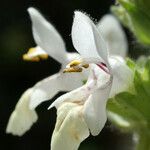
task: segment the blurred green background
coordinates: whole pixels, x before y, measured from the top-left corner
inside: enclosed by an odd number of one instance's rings
[[[46,102],[37,108],[37,110],[39,117],[38,123],[35,124],[30,131],[26,133],[23,137],[17,137],[10,135],[6,135],[5,132],[6,127],[9,117],[15,106],[19,98],[23,91],[32,86],[38,81],[58,71],[60,66],[56,61],[50,58],[46,61],[42,61],[37,63],[27,62],[22,61],[22,55],[26,52],[28,48],[35,46],[32,35],[31,28],[31,23],[27,12],[27,8],[31,6],[38,8],[44,15],[47,19],[51,21],[55,26],[61,34],[66,42],[66,46],[68,50],[72,51],[74,50],[71,41],[70,35],[72,23],[73,15],[73,11],[77,9],[82,10],[90,14],[94,19],[95,17],[98,21],[104,14],[109,13],[109,6],[115,2],[111,0],[62,0],[10,0],[2,0],[0,7],[0,149],[3,150],[13,149],[20,150],[34,150],[32,149],[41,150],[48,150],[50,146],[51,135],[54,128],[56,117],[56,110],[54,109],[48,112],[47,108],[51,102]],[[91,137],[81,144],[80,150],[130,150],[130,144],[132,146],[131,135],[127,135],[120,132],[108,122],[105,127],[99,136],[95,137]],[[136,56],[133,50],[130,54],[133,57],[137,57]],[[129,41],[134,38],[128,32],[129,36]],[[132,48],[134,46],[134,42],[130,42]]]

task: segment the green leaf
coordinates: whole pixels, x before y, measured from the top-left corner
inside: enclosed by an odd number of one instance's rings
[[[109,120],[121,130],[127,132],[132,132],[138,137],[138,141],[136,147],[134,147],[138,150],[149,150],[150,148],[150,142],[149,144],[150,138],[150,58],[149,58],[145,61],[145,65],[143,66],[135,64],[134,62],[129,59],[127,59],[127,64],[133,71],[134,69],[134,82],[132,87],[134,90],[127,91],[120,93],[114,97],[109,100],[107,106],[108,116]]]
[[[126,59],[126,63],[131,70],[134,70],[136,66],[135,62],[128,58]]]
[[[142,127],[150,128],[150,59],[148,59],[143,69],[138,66],[136,66],[134,62],[128,59],[127,62],[127,63],[130,68],[135,70],[134,77],[134,82],[132,87],[131,88],[135,90],[126,91],[121,93],[120,93],[113,98],[109,100],[107,107],[109,118],[112,122],[114,122],[117,126],[123,130],[123,129],[130,130],[130,131],[137,130]],[[125,125],[121,123],[118,120],[116,116],[117,116],[123,120],[127,122],[126,123]],[[135,91],[133,92],[131,94],[131,91]],[[126,125],[127,123],[128,125],[127,127]]]
[[[122,23],[132,31],[138,40],[140,42],[145,45],[146,45],[150,46],[150,29],[149,31],[150,23],[150,1],[148,0],[118,0],[119,5],[113,6],[111,9],[114,14],[119,18]]]

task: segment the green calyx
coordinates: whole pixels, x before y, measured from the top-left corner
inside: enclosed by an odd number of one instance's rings
[[[150,58],[148,58],[145,63],[145,65],[138,65],[129,59],[127,60],[127,64],[134,72],[134,80],[132,89],[129,90],[121,93],[110,99],[109,100],[107,106],[108,117],[111,122],[122,131],[133,133],[138,137],[138,141],[136,144],[136,149],[139,150],[149,150],[150,146],[149,142],[150,138]],[[141,149],[144,147],[146,149]]]

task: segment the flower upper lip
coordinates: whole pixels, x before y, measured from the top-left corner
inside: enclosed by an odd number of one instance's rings
[[[65,43],[64,42],[61,36],[57,31],[54,26],[47,21],[36,9],[31,7],[31,8],[28,9],[29,14],[32,22],[32,26],[33,36],[36,43],[41,49],[41,51],[45,51],[45,53],[52,57],[62,65],[62,68],[69,62],[70,61],[76,58],[79,58],[79,54],[75,53],[70,53],[66,51]],[[77,75],[72,75],[74,74],[66,75],[65,75],[61,73],[62,69],[61,69],[59,73],[52,78],[49,77],[49,78],[40,82],[34,86],[35,91],[31,96],[30,106],[32,109],[34,108],[42,102],[51,98],[51,96],[50,92],[46,92],[44,91],[48,85],[49,84],[51,84],[52,86],[53,81],[51,80],[55,80],[56,86],[55,84],[54,89],[56,88],[57,93],[58,92],[60,88],[61,91],[67,91],[78,87],[82,85],[82,80],[87,77],[86,73],[81,73],[83,74],[79,77],[79,81],[75,83],[72,83],[72,85],[68,83],[63,83],[68,80],[66,79],[68,75],[68,79],[74,76],[79,76]],[[40,93],[42,92],[44,97],[39,96],[37,97],[38,92],[36,92],[36,89]],[[71,85],[70,86],[67,90],[67,84]],[[66,88],[64,85],[62,84],[66,84]]]

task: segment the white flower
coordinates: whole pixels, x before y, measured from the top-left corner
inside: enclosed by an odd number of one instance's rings
[[[41,81],[36,84],[31,88],[30,87],[30,93],[28,89],[21,97],[19,101],[20,105],[15,108],[19,108],[20,109],[15,109],[12,114],[9,120],[7,127],[6,132],[21,136],[22,135],[28,130],[29,130],[34,122],[36,122],[37,118],[36,118],[32,115],[27,115],[30,113],[28,112],[33,113],[37,115],[34,109],[41,103],[44,101],[48,100],[55,96],[59,91],[69,91],[77,88],[78,87],[82,86],[84,80],[87,79],[87,73],[85,72],[80,73],[63,74],[61,68],[60,72],[53,75]],[[53,25],[48,22],[37,10],[33,8],[29,8],[28,11],[30,15],[32,22],[32,27],[34,39],[37,45],[35,48],[33,48],[29,49],[28,53],[23,56],[24,60],[38,61],[41,59],[45,59],[49,56],[48,55],[52,57],[61,64],[63,69],[70,61],[71,61],[80,57],[77,53],[70,53],[66,52],[66,50],[64,42],[60,35],[56,30]],[[114,26],[109,26],[105,25],[104,21],[99,21],[101,22],[97,25],[99,30],[99,25],[100,23],[100,28],[103,27],[105,31],[105,28],[111,32],[104,32],[104,37],[109,35],[111,38],[113,29],[114,28],[120,28],[114,18],[113,25]],[[122,39],[117,37],[115,41],[110,38],[105,38],[109,46],[109,42],[110,44],[110,49],[114,49],[114,45],[116,45],[116,40]],[[123,34],[123,32],[119,29],[119,32],[117,32],[115,37],[114,38],[121,34]],[[80,71],[82,70],[75,68],[77,69],[73,71]],[[126,42],[124,39],[124,44],[125,46]],[[26,92],[28,93],[28,96],[26,96]],[[27,119],[27,122],[23,121]],[[20,104],[20,101],[24,101],[22,102]],[[115,44],[112,43],[114,42]],[[72,71],[74,70],[69,70]],[[22,98],[25,97],[27,98]],[[119,45],[119,41],[118,42]]]
[[[53,102],[49,108],[56,107],[58,111],[57,112],[57,119],[55,129],[52,137],[51,148],[53,150],[60,150],[58,149],[67,150],[76,150],[84,139],[88,137],[89,133],[88,128],[92,135],[98,135],[104,126],[107,119],[106,110],[106,104],[109,97],[114,95],[126,89],[129,85],[132,80],[133,75],[131,70],[127,67],[124,61],[121,57],[117,56],[112,56],[108,54],[107,46],[97,28],[88,16],[76,10],[72,30],[72,36],[73,44],[76,50],[80,53],[82,58],[80,60],[71,62],[67,67],[72,67],[81,68],[88,63],[90,64],[90,68],[91,72],[89,77],[87,83],[81,87],[68,93],[63,95]]]
[[[58,92],[63,91],[69,91],[74,89],[83,85],[83,80],[87,79],[87,73],[85,72],[79,73],[63,74],[61,68],[60,72],[53,75],[41,81],[36,84],[31,88],[30,87],[30,92],[26,91],[20,98],[16,108],[13,112],[9,119],[6,131],[7,133],[11,133],[19,136],[23,135],[26,131],[30,129],[33,123],[37,121],[37,117],[36,120],[34,115],[30,115],[30,113],[32,114],[33,113],[37,115],[34,109],[41,103],[44,101],[48,100],[55,96]],[[39,59],[43,59],[47,57],[47,54],[52,57],[61,64],[63,69],[65,67],[67,63],[76,58],[79,58],[79,54],[75,53],[70,53],[66,51],[65,45],[63,40],[59,34],[56,30],[37,10],[33,8],[29,8],[28,11],[30,15],[32,22],[32,26],[33,34],[35,41],[38,46],[34,48],[31,48],[28,53],[23,56],[25,60],[39,61]],[[74,80],[74,82],[71,81]]]

